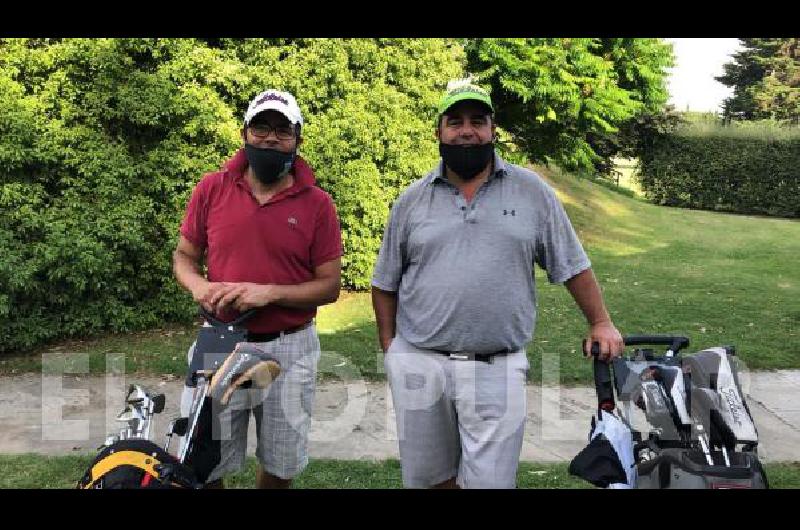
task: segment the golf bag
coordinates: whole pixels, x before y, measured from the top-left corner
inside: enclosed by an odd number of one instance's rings
[[[128,424],[118,435],[108,437],[103,447],[77,485],[80,489],[121,488],[201,488],[220,461],[219,408],[226,406],[234,389],[254,386],[265,389],[281,372],[276,360],[264,358],[260,351],[239,343],[247,340],[247,331],[238,325],[253,313],[252,309],[232,323],[222,323],[203,311],[207,323],[200,330],[186,384],[194,389],[191,408],[188,416],[174,419],[168,427],[167,442],[163,449],[149,439],[152,415],[163,411],[165,399],[163,394],[153,396],[137,385],[131,385],[126,398],[126,407],[117,419]],[[176,457],[168,452],[173,435],[186,437]]]
[[[101,449],[78,484],[78,489],[164,489],[197,487],[198,483],[191,468],[180,463],[176,457],[167,452],[152,441],[145,439],[123,439]]]
[[[138,385],[130,385],[126,398],[126,407],[116,420],[127,424],[118,435],[110,435],[77,485],[77,489],[149,489],[190,488],[198,486],[198,482],[192,469],[181,462],[168,451],[169,442],[163,449],[149,439],[152,416],[163,411],[166,397],[162,394],[153,396]]]
[[[757,454],[758,434],[740,385],[734,348],[716,347],[683,357],[678,353],[690,343],[686,337],[656,336],[633,336],[624,338],[626,346],[665,345],[669,347],[664,356],[655,356],[653,349],[636,349],[632,356],[615,359],[610,365],[595,358],[594,367],[600,422],[593,421],[590,445],[571,462],[570,472],[604,488],[617,483],[640,489],[677,489],[768,488],[768,481]],[[613,440],[598,431],[597,424],[616,426]],[[597,450],[603,442],[614,449],[613,455],[607,448]],[[635,469],[622,469],[622,462],[628,462]],[[608,461],[619,462],[619,467],[609,466]],[[601,471],[601,459],[608,470]]]

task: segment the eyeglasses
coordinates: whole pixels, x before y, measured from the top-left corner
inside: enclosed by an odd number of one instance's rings
[[[250,133],[257,138],[262,139],[268,137],[270,133],[274,132],[276,136],[279,140],[288,140],[294,138],[295,134],[295,128],[290,125],[281,125],[273,126],[267,123],[257,123],[249,126]]]

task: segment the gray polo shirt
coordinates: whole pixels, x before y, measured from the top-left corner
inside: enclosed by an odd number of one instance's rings
[[[445,178],[441,161],[436,169],[411,185],[398,198],[392,207],[371,283],[380,289],[398,293],[397,332],[418,348],[485,353],[505,349],[518,350],[532,339],[536,319],[535,262],[545,270],[551,283],[563,283],[591,265],[554,190],[533,171],[505,162],[495,154],[494,171],[468,204],[455,186]]]

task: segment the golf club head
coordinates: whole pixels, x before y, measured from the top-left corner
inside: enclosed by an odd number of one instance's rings
[[[252,381],[250,384],[265,389],[280,372],[280,367],[276,361],[269,359],[265,359],[261,351],[245,343],[240,343],[237,347],[225,360],[221,366],[213,375],[209,387],[209,395],[216,401],[226,405],[233,391],[248,381]]]
[[[148,398],[147,394],[143,388],[139,385],[131,384],[129,387],[128,392],[126,398],[126,403],[132,404],[139,403],[143,401]]]

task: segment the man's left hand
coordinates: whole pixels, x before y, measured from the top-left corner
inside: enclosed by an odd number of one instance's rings
[[[277,299],[274,285],[270,284],[259,284],[247,282],[234,283],[235,287],[222,298],[218,303],[218,307],[231,306],[241,313],[256,307],[262,307],[274,302]]]
[[[587,358],[591,358],[591,344],[595,342],[599,343],[600,349],[599,359],[608,362],[620,356],[624,351],[624,341],[620,333],[611,321],[603,321],[591,325],[588,336],[583,345],[584,354]]]

